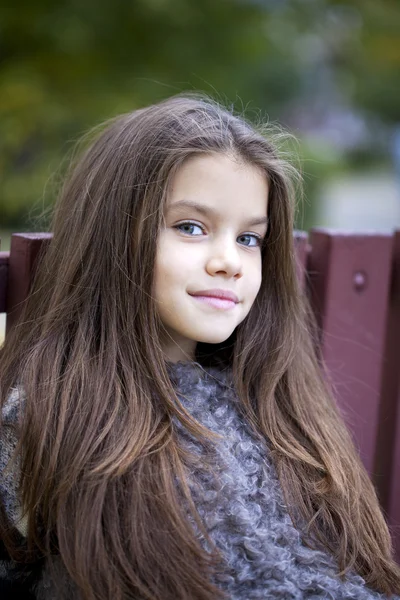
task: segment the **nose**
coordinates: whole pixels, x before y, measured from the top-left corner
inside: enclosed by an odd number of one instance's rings
[[[242,269],[243,267],[239,249],[237,246],[236,241],[232,241],[225,238],[217,240],[213,243],[207,260],[206,269],[208,273],[213,276],[218,274],[239,279],[243,274]]]

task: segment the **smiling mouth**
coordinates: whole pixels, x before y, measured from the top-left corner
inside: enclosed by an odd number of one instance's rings
[[[235,307],[237,303],[232,300],[219,298],[220,297],[210,296],[193,295],[192,297],[196,301],[220,310],[231,310]]]

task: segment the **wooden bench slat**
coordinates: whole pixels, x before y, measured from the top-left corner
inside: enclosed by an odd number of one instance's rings
[[[6,305],[7,291],[8,279],[9,257],[10,252],[6,251],[2,251],[0,254],[0,313],[6,313],[7,311]]]
[[[320,229],[312,229],[310,237],[311,251],[309,255],[308,268],[312,303],[321,329],[321,344],[324,362],[346,422],[351,430],[365,466],[372,476],[378,429],[380,389],[389,285],[393,238],[389,235],[354,235]]]
[[[49,243],[52,237],[51,233],[16,233],[11,236],[10,254],[9,259],[7,294],[6,302],[7,312],[7,320],[6,329],[8,330],[17,320],[21,310],[22,304],[26,298],[34,275],[37,259],[43,244]]]

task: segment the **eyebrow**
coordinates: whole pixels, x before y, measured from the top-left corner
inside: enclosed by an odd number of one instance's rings
[[[183,207],[189,208],[193,209],[202,214],[208,217],[210,216],[217,217],[219,213],[214,208],[205,206],[196,202],[188,200],[181,200],[171,205],[167,206],[167,212],[173,209]],[[246,223],[249,226],[264,225],[268,225],[268,216],[248,220]]]

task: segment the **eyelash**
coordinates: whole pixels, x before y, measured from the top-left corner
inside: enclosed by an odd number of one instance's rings
[[[244,244],[244,246],[251,247],[261,247],[264,241],[262,237],[258,235],[251,233],[244,233],[237,237],[239,237],[250,236],[256,240],[256,244],[252,246],[250,245]],[[174,229],[181,231],[180,230],[179,228],[184,226],[191,225],[197,227],[199,227],[203,232],[205,231],[204,227],[195,222],[189,221],[184,221],[174,226]],[[187,233],[183,232],[186,235],[190,236],[192,235]]]

